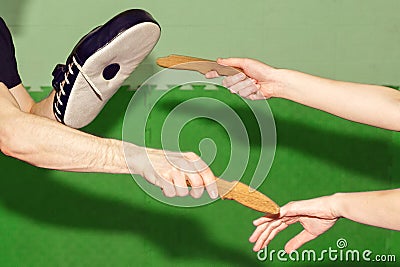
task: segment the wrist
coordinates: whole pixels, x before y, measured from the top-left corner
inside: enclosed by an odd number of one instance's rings
[[[122,142],[123,146],[123,153],[124,161],[127,167],[127,173],[143,176],[144,175],[143,171],[143,167],[142,165],[146,162],[144,162],[147,158],[147,154],[146,149],[145,147],[141,147],[131,143],[127,142]]]
[[[286,69],[274,69],[273,72],[274,72],[272,76],[269,77],[273,77],[273,83],[274,85],[272,89],[272,97],[281,98],[288,98],[290,93],[290,79],[292,79],[292,75],[291,72],[293,71]]]
[[[273,96],[290,100],[297,102],[304,102],[304,100],[308,98],[311,93],[310,87],[315,86],[315,77],[298,71],[286,69],[280,69],[276,71],[275,80],[276,85],[277,84],[276,89],[273,90],[277,92]]]
[[[121,173],[125,174],[129,173],[129,171],[126,160],[125,161],[124,147],[123,143],[121,141],[113,139],[102,139],[102,141],[106,144],[107,148],[105,155],[102,157],[104,162],[102,163],[103,165],[104,171],[108,173]]]
[[[332,214],[335,218],[339,218],[344,217],[343,213],[344,209],[343,200],[344,193],[336,193],[334,194],[329,196],[328,199],[328,205],[330,210]]]

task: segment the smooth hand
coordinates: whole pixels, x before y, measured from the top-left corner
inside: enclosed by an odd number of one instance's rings
[[[257,227],[249,239],[250,242],[255,243],[253,250],[258,251],[267,246],[272,239],[280,232],[285,229],[290,225],[299,222],[303,227],[305,229],[285,244],[285,250],[288,254],[297,249],[306,243],[314,239],[325,232],[333,226],[338,219],[330,204],[330,196],[301,201],[291,202],[282,207],[279,217],[274,218],[270,217],[262,217],[254,221],[253,224]]]
[[[131,144],[126,144],[125,150],[128,166],[133,174],[139,174],[149,182],[161,188],[165,196],[169,197],[180,196],[185,196],[189,194],[189,189],[187,185],[187,180],[191,186],[190,195],[194,198],[200,198],[203,193],[205,187],[210,197],[214,199],[218,197],[218,191],[215,180],[215,177],[209,167],[196,154],[189,152],[190,153],[173,152],[155,149],[139,147]]]
[[[235,75],[226,77],[223,81],[222,85],[227,88],[233,93],[237,94],[244,98],[255,100],[267,99],[276,96],[276,93],[284,86],[280,81],[279,74],[279,70],[258,61],[252,59],[242,58],[229,58],[227,59],[218,59],[217,63],[221,65],[234,67],[242,69],[244,73],[239,73]],[[206,74],[206,78],[215,78],[220,76],[216,71],[212,71]]]

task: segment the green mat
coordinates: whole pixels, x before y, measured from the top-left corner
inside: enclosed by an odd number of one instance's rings
[[[259,261],[248,240],[253,228],[251,221],[262,215],[230,201],[218,201],[210,205],[196,208],[177,208],[160,203],[142,192],[130,175],[90,174],[68,173],[40,169],[11,158],[1,155],[0,161],[2,173],[0,181],[0,266],[262,266],[308,266],[312,265],[337,266],[338,262],[299,262]],[[285,100],[273,99],[268,101],[274,113],[277,131],[277,148],[274,163],[266,181],[259,189],[282,205],[292,200],[305,199],[340,192],[379,190],[400,187],[400,134],[354,123]],[[346,239],[349,249],[370,250],[375,254],[395,254],[399,259],[400,233],[367,226],[341,219],[331,230],[301,248],[319,251],[330,248],[336,248],[336,241],[341,238]],[[122,88],[93,123],[83,130],[101,136],[120,139],[123,115],[133,92]],[[208,126],[221,146],[228,146],[229,142],[224,142],[224,131],[213,125],[212,121],[201,119],[184,128],[180,141],[185,150],[197,151],[199,145],[193,141],[206,137],[198,130]],[[288,240],[302,229],[298,224],[277,235],[268,249],[280,250]],[[222,155],[213,164],[212,168],[217,174],[225,166],[227,159]],[[178,94],[174,96],[177,103],[187,98],[189,94],[201,95],[210,93],[198,90],[194,92]],[[152,115],[155,125],[163,116],[163,110]],[[365,266],[364,262],[339,262],[350,266]],[[158,147],[160,140],[156,137],[149,141],[149,146]],[[38,100],[46,95],[47,87],[43,93],[31,93]],[[218,97],[225,97],[226,91],[220,90],[213,92]],[[252,172],[251,165],[243,177],[244,181]],[[252,152],[256,158],[257,147]],[[379,266],[391,265],[380,262]],[[155,127],[154,136],[158,133]]]

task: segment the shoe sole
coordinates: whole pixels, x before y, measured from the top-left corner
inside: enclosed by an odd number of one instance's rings
[[[150,22],[144,22],[130,28],[116,36],[113,40],[90,56],[86,61],[82,67],[83,72],[87,75],[100,91],[102,95],[101,99],[96,94],[81,73],[79,73],[72,88],[65,111],[64,119],[64,123],[74,128],[81,128],[93,121],[108,101],[116,92],[136,68],[147,56],[152,50],[158,41],[160,36],[160,29],[157,24]],[[118,64],[120,68],[117,74],[111,80],[106,80],[103,76],[103,70],[111,64]],[[81,117],[76,115],[81,113]]]

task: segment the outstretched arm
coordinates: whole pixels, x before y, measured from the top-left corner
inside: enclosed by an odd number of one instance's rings
[[[382,128],[393,130],[400,131],[400,92],[393,89],[381,86],[361,84],[331,80],[310,75],[296,71],[283,69],[277,69],[255,60],[239,58],[232,58],[228,59],[219,59],[218,64],[225,65],[241,68],[245,72],[225,78],[223,85],[229,88],[232,92],[253,100],[274,97],[278,97],[283,98],[324,111],[349,120]],[[214,72],[206,74],[206,77],[211,78],[218,75]]]
[[[370,192],[348,193],[340,193],[333,195],[332,200],[333,210],[338,217],[343,217],[351,220],[357,222],[374,226],[400,231],[400,189],[396,189],[394,190],[378,191]]]
[[[393,190],[353,193],[338,193],[333,195],[307,200],[291,202],[282,207],[278,218],[266,217],[261,217],[253,222],[257,228],[252,235],[249,240],[254,243],[254,250],[257,251],[264,247],[281,231],[285,229],[290,225],[299,222],[305,229],[288,242],[284,248],[287,253],[297,249],[304,244],[316,238],[331,228],[339,218],[346,218],[361,223],[384,228],[400,231],[400,205],[398,204],[400,200],[400,189]]]
[[[17,102],[4,84],[0,83],[0,148],[3,153],[40,167],[67,171],[88,172],[129,173],[139,174],[144,177],[150,182],[162,188],[166,196],[187,195],[188,191],[186,184],[186,178],[192,184],[191,196],[200,198],[205,185],[211,197],[217,198],[217,189],[214,180],[215,178],[208,166],[197,156],[191,153],[177,153],[145,148],[116,140],[101,138],[75,130],[51,120],[21,111]]]

